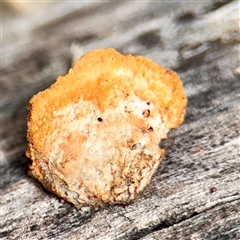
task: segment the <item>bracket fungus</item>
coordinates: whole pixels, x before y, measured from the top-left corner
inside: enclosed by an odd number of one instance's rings
[[[32,161],[29,171],[31,175],[39,180],[46,189],[79,207],[85,205],[99,206],[108,203],[125,203],[135,198],[138,193],[144,189],[149,183],[153,174],[164,156],[164,150],[159,148],[159,142],[167,137],[167,132],[172,128],[176,128],[183,121],[187,102],[180,79],[175,72],[165,69],[146,58],[140,56],[122,55],[112,49],[100,49],[89,52],[82,56],[70,70],[67,75],[58,77],[57,81],[47,89],[33,96],[29,104],[28,129],[27,133],[28,147],[26,154]]]

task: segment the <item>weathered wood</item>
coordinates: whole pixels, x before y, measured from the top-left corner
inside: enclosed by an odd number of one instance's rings
[[[17,20],[3,22],[3,39],[1,75],[1,200],[0,233],[1,239],[222,239],[240,239],[240,113],[239,12],[239,1],[169,2],[123,2],[87,3],[66,3],[52,4],[44,12],[31,16],[31,22],[26,22],[23,15]],[[163,169],[159,169],[154,176],[148,188],[133,202],[125,206],[111,206],[101,209],[93,209],[89,207],[77,209],[44,190],[39,183],[27,176],[27,168],[30,162],[24,155],[27,143],[25,138],[26,130],[27,103],[31,96],[54,82],[57,76],[65,74],[71,65],[71,49],[85,51],[102,47],[112,47],[124,53],[138,54],[146,56],[164,66],[176,70],[182,79],[188,99],[188,109],[184,124],[176,130],[169,132],[169,139],[160,144],[168,149]]]

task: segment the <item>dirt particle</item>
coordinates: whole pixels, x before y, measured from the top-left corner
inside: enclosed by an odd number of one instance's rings
[[[210,187],[210,192],[211,194],[217,191],[217,188],[216,187],[212,187],[211,189]]]
[[[97,120],[100,122],[102,122],[104,120],[100,117],[99,116]]]

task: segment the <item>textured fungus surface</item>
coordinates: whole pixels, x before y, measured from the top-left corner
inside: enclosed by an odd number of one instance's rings
[[[166,137],[169,128],[176,128],[183,120],[187,101],[185,97],[181,82],[176,73],[162,67],[143,57],[128,55],[124,56],[112,49],[101,49],[86,53],[64,77],[59,77],[53,85],[44,91],[39,93],[32,98],[29,105],[28,132],[27,136],[29,144],[27,154],[32,161],[30,168],[30,174],[39,180],[47,189],[77,206],[88,205],[101,205],[105,203],[123,203],[133,199],[149,183],[152,176],[164,156],[164,151],[158,147],[159,142]]]

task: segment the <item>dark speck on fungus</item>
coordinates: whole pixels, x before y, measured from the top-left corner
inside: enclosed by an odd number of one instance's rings
[[[148,109],[144,110],[142,114],[144,118],[145,118],[150,116],[150,111],[151,110]]]
[[[153,130],[154,129],[150,126],[148,129],[148,131],[152,132]]]
[[[131,149],[133,150],[137,150],[136,149],[141,147],[141,143],[137,143],[133,145],[132,145]]]

